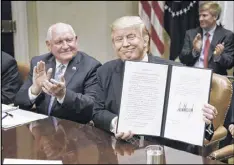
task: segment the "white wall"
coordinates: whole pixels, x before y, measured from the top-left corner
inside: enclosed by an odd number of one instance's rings
[[[117,18],[126,15],[137,15],[138,7],[138,1],[112,1],[92,1],[88,2],[82,1],[38,1],[36,2],[26,2],[29,3],[36,3],[36,11],[28,9],[28,17],[33,17],[33,20],[28,19],[29,29],[31,32],[29,35],[29,44],[33,43],[39,48],[35,48],[35,51],[30,49],[30,57],[41,54],[46,53],[47,49],[45,43],[45,39],[48,27],[52,24],[58,22],[62,22],[66,23],[71,24],[78,36],[80,50],[84,51],[90,55],[94,57],[103,63],[112,59],[116,57],[112,48],[110,36],[110,26],[113,21]],[[32,22],[36,20],[37,25],[33,27]],[[36,29],[38,30],[33,32],[32,28]],[[38,38],[38,43],[34,40]]]

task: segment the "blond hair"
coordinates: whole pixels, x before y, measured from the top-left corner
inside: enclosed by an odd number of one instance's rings
[[[147,49],[147,53],[149,53],[150,45],[150,35],[144,23],[140,17],[138,16],[124,16],[122,17],[117,19],[112,23],[111,28],[111,32],[116,31],[114,30],[122,29],[126,28],[131,27],[139,28],[141,35],[144,38],[146,35],[149,39],[148,38]],[[112,42],[113,40],[113,32],[111,36],[112,38]]]
[[[217,19],[217,21],[220,17],[222,9],[221,8],[219,4],[215,2],[206,2],[202,3],[199,7],[199,12],[203,11],[207,11],[208,10],[211,14],[211,15],[216,17]]]

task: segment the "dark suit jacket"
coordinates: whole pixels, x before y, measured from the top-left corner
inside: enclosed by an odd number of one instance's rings
[[[208,57],[208,68],[214,69],[213,70],[213,72],[219,74],[223,75],[227,75],[227,69],[231,69],[234,65],[234,34],[230,31],[220,26],[217,26],[214,33],[210,47]],[[202,30],[199,26],[198,28],[186,31],[183,48],[179,57],[181,62],[186,65],[189,66],[194,66],[194,65],[199,58],[200,57],[200,53],[193,51],[192,52],[193,46],[193,41],[195,37],[199,32],[203,38],[202,31]],[[218,56],[213,55],[213,53],[217,44],[221,43],[224,42],[224,46],[225,46],[224,50],[222,54]]]
[[[95,126],[105,130],[106,131],[110,132],[110,126],[111,122],[114,117],[118,116],[119,112],[122,87],[123,70],[124,64],[120,59],[116,59],[118,60],[113,60],[106,63],[98,69],[97,74],[98,85],[96,91],[97,89],[97,95],[95,100],[93,116],[93,121]],[[193,146],[176,142],[174,141],[169,141],[165,139],[158,137],[145,136],[145,140],[146,139],[150,141],[159,142],[182,150],[186,150],[190,152],[194,150]],[[150,55],[149,54],[148,59],[149,63],[156,63],[176,65],[183,65],[173,61],[166,60],[162,58]],[[208,124],[206,127],[206,134],[205,132],[206,139],[210,140],[214,134],[209,135],[207,130],[208,128]],[[213,125],[211,125],[211,131],[213,131]]]
[[[22,84],[22,80],[21,79],[20,74],[18,71],[17,63],[15,59],[13,57],[6,53],[2,51],[2,57],[1,66],[2,64],[1,71],[1,102],[5,104],[10,104],[14,102],[15,96],[19,89]]]
[[[101,67],[98,69],[97,74],[98,85],[97,88],[97,96],[95,100],[94,108],[93,121],[95,125],[96,126],[101,128],[107,131],[110,131],[110,126],[111,120],[119,114],[120,101],[121,97],[122,85],[123,71],[124,63],[119,59],[115,60],[113,60],[106,63]],[[148,57],[148,61],[151,63],[175,64],[179,64],[173,61],[166,60],[162,58],[150,55]]]
[[[96,76],[96,72],[97,68],[101,66],[100,62],[84,53],[85,52],[78,52],[69,63],[66,70],[65,75],[66,89],[66,93],[63,104],[61,104],[55,99],[52,109],[51,115],[57,117],[82,123],[86,123],[90,121],[92,117],[93,100],[95,95],[95,87],[97,83]],[[27,80],[21,88],[17,94],[15,101],[16,105],[23,109],[30,110],[34,104],[29,100],[28,91],[29,87],[32,85],[33,67],[41,60],[46,63],[46,70],[53,67],[53,76],[56,66],[55,57],[50,53],[42,55],[38,56],[32,58],[31,63],[31,67],[29,75]],[[35,100],[37,112],[48,115],[48,108],[51,97],[43,92]]]

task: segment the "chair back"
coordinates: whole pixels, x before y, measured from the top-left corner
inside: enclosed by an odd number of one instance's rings
[[[216,130],[219,126],[223,126],[226,115],[231,102],[233,88],[232,90],[232,84],[230,80],[225,76],[213,73],[211,90],[210,97],[210,104],[216,107],[218,113],[217,117],[213,120],[214,130]]]
[[[28,74],[30,70],[30,69],[29,65],[25,63],[17,62],[18,69],[22,80],[25,81],[26,81]]]

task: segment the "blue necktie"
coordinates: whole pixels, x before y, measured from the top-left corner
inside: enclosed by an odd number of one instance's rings
[[[56,71],[54,78],[55,80],[60,81],[60,79],[59,79],[62,74],[63,74],[63,69],[66,67],[62,64],[60,64]],[[52,106],[55,98],[56,97],[52,96],[51,97],[48,109],[48,115],[50,115]]]

